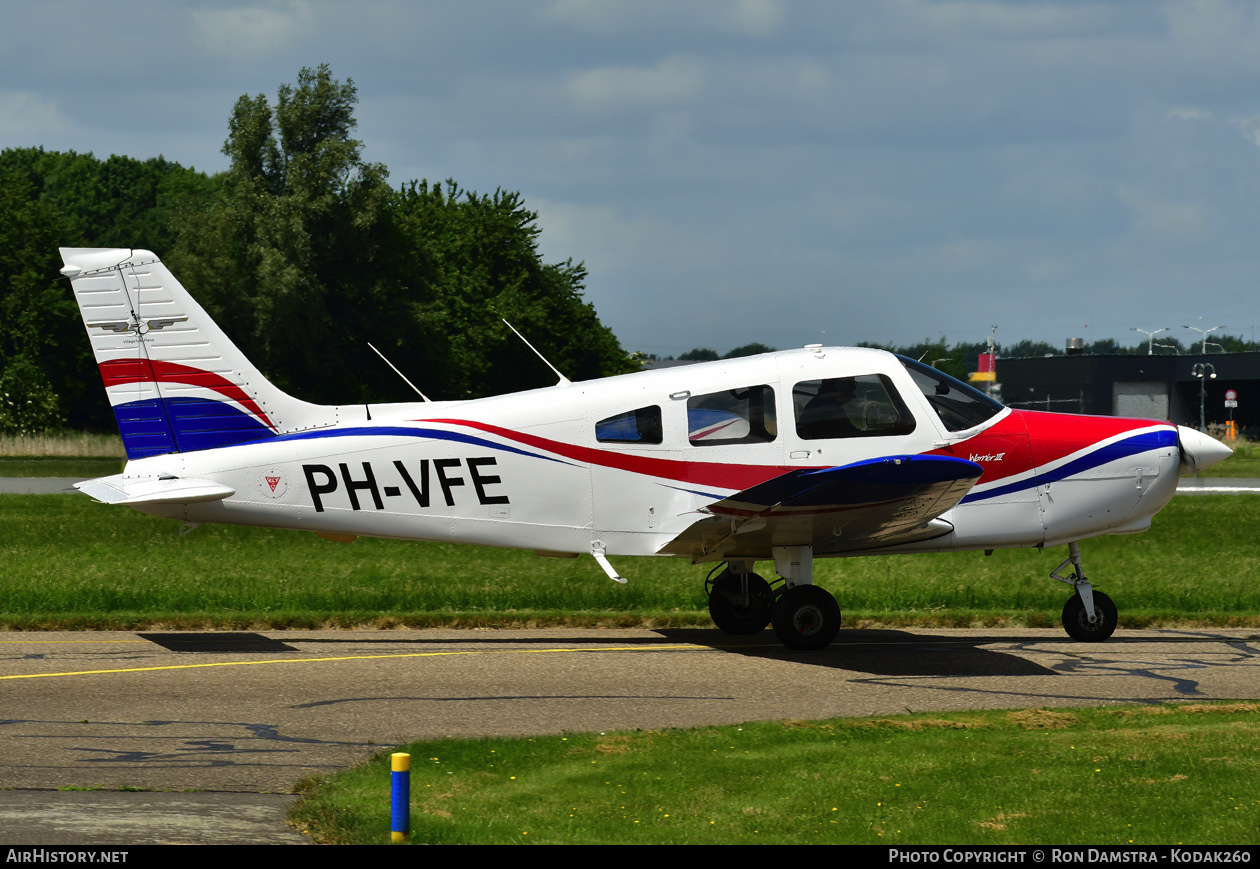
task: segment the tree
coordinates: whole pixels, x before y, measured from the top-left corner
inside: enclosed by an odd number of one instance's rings
[[[774,351],[776,349],[763,344],[755,342],[734,348],[722,358],[729,359],[750,356]]]
[[[233,110],[223,151],[231,158],[231,169],[212,178],[159,157],[147,160],[16,149],[0,151],[0,397],[7,391],[0,428],[30,430],[59,425],[112,429],[114,421],[98,379],[83,376],[94,367],[77,309],[58,273],[57,246],[141,248],[155,251],[239,346],[277,385],[311,401],[330,403],[410,399],[412,395],[366,345],[370,340],[435,398],[472,397],[549,384],[555,377],[500,321],[505,317],[572,380],[638,370],[583,296],[586,269],[580,262],[543,263],[537,249],[537,217],[515,192],[484,195],[419,180],[391,190],[385,166],[364,162],[354,131],[355,86],[322,67],[302,70],[295,85],[281,85],[274,106],[265,96],[241,96]]]
[[[625,353],[581,296],[586,273],[582,263],[543,264],[538,254],[536,215],[524,207],[519,193],[475,194],[450,181],[444,186],[416,180],[392,191],[385,166],[362,161],[360,141],[351,138],[357,94],[353,81],[337,82],[326,65],[301,71],[296,86],[281,86],[274,110],[264,96],[241,96],[234,109],[224,150],[233,161],[223,180],[223,195],[181,226],[181,244],[170,264],[240,346],[276,384],[312,401],[335,403],[414,397],[366,346],[370,340],[433,398],[472,397],[551,383],[554,377],[500,321],[506,317],[572,380],[632,370]]]
[[[49,281],[50,267],[56,258],[56,223],[39,201],[36,189],[21,172],[7,171],[0,180],[0,270],[0,321],[5,325],[0,337],[0,432],[11,434],[34,434],[62,425],[61,403],[53,383],[58,344],[65,338],[64,323],[73,310],[67,311],[57,293],[58,287]]]
[[[379,323],[395,351],[431,385],[433,397],[464,398],[554,384],[554,375],[501,321],[505,318],[570,379],[580,380],[637,370],[609,329],[600,323],[592,306],[581,298],[587,270],[579,263],[543,264],[537,252],[537,214],[524,207],[520,194],[497,190],[491,196],[463,190],[450,179],[443,185],[412,181],[391,199],[395,247],[386,259],[392,261],[392,285],[381,290],[382,300],[408,314],[392,323]]]
[[[367,319],[363,306],[371,300],[376,275],[372,265],[387,230],[386,209],[390,194],[385,166],[361,160],[361,142],[351,137],[357,93],[352,80],[336,81],[325,64],[316,69],[303,68],[295,86],[281,85],[274,110],[265,96],[242,96],[234,106],[223,151],[232,162],[222,181],[222,195],[200,212],[186,215],[179,228],[181,241],[169,262],[177,274],[186,275],[213,314],[257,365],[281,386],[314,401],[347,401],[357,394],[355,354],[348,345],[362,334],[354,327]]]
[[[64,282],[58,281],[58,247],[141,247],[162,251],[174,243],[171,217],[191,199],[204,198],[213,187],[212,179],[159,157],[142,161],[116,155],[102,161],[90,154],[50,152],[38,147],[0,151],[0,387],[9,395],[8,429],[36,430],[63,423],[74,428],[113,429],[115,422],[98,380],[84,376],[95,366],[77,309]],[[17,406],[25,409],[16,423]]]

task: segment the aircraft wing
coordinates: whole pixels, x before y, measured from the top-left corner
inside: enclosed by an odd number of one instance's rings
[[[773,546],[812,545],[817,556],[892,546],[949,534],[953,526],[938,517],[959,502],[983,472],[978,464],[954,457],[913,455],[885,457],[833,468],[792,471],[708,505],[702,512],[710,514],[692,524],[658,552],[689,557],[694,562],[741,558],[769,558]]]

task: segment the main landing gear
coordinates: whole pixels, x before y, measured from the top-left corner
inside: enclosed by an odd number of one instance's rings
[[[782,578],[771,583],[752,571],[753,560],[728,561],[717,577],[705,580],[710,614],[716,626],[728,634],[743,636],[758,634],[770,623],[779,641],[792,650],[811,651],[824,649],[833,642],[841,625],[841,611],[833,595],[812,584],[812,547],[774,547],[775,568]],[[1079,543],[1069,543],[1069,556],[1051,573],[1051,577],[1072,586],[1074,591],[1062,610],[1062,623],[1067,633],[1077,641],[1099,642],[1111,638],[1118,625],[1118,610],[1109,596],[1094,589],[1083,573]],[[1061,575],[1070,566],[1072,574]]]
[[[1084,575],[1078,542],[1069,543],[1069,556],[1051,573],[1051,577],[1074,587],[1075,593],[1065,604],[1062,613],[1062,622],[1067,634],[1080,641],[1096,642],[1105,640],[1112,636],[1118,624],[1118,614],[1116,606],[1106,594],[1094,590]],[[1070,576],[1061,576],[1060,572],[1071,565],[1073,572]]]
[[[828,592],[812,584],[812,547],[774,547],[775,567],[782,577],[773,585],[752,571],[752,561],[730,561],[717,577],[706,580],[710,614],[717,628],[734,635],[753,635],[772,624],[777,638],[789,649],[804,651],[820,650],[827,647],[835,638],[841,626],[841,611],[834,597]]]

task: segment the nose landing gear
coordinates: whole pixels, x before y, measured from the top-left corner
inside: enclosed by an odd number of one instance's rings
[[[1090,583],[1084,576],[1078,542],[1071,542],[1069,546],[1069,556],[1051,573],[1051,577],[1074,587],[1075,593],[1065,604],[1062,613],[1062,623],[1067,633],[1076,640],[1088,642],[1097,642],[1105,640],[1112,636],[1118,624],[1118,611],[1111,598],[1102,592],[1094,591]],[[1061,576],[1060,572],[1071,565],[1073,572],[1070,576]]]

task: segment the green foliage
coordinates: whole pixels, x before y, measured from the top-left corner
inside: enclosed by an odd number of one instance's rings
[[[0,152],[0,390],[9,392],[0,411],[0,434],[59,427],[113,429],[114,421],[98,379],[86,375],[95,367],[76,307],[64,282],[57,281],[57,247],[132,247],[155,251],[269,378],[307,400],[332,403],[413,399],[413,395],[366,346],[370,340],[434,398],[471,397],[551,384],[555,377],[499,320],[506,317],[572,380],[638,370],[582,296],[586,271],[581,263],[543,264],[537,250],[537,217],[514,192],[484,195],[419,180],[391,189],[386,166],[362,160],[362,143],[353,137],[357,91],[352,80],[337,81],[326,65],[300,71],[296,83],[282,85],[273,104],[266,96],[241,96],[233,109],[223,150],[232,159],[229,171],[213,177],[165,160],[13,149]]]
[[[265,96],[241,96],[233,111],[223,152],[231,158],[231,167],[222,179],[222,193],[197,212],[184,215],[176,247],[167,258],[172,269],[196,293],[251,360],[281,385],[312,401],[357,401],[356,345],[364,351],[362,327],[373,304],[374,258],[389,229],[384,210],[390,195],[385,166],[361,161],[361,143],[351,137],[356,90],[352,81],[336,82],[326,66],[300,71],[297,86],[281,85],[274,111]]]
[[[98,379],[87,376],[95,367],[77,309],[65,283],[55,280],[61,264],[57,252],[59,246],[141,247],[159,250],[174,243],[173,219],[199,197],[203,199],[214,186],[208,177],[160,158],[141,161],[115,155],[103,161],[89,154],[47,152],[38,147],[0,151],[0,387],[8,394],[4,411],[0,411],[0,433],[36,432],[65,425],[75,428],[112,428],[114,423]]]
[[[726,353],[723,358],[728,359],[751,356],[774,351],[776,349],[761,343],[756,342],[744,345],[737,347]]]
[[[707,348],[695,348],[685,353],[681,354],[676,358],[682,361],[704,362],[705,361],[717,361],[720,357],[715,350]]]

